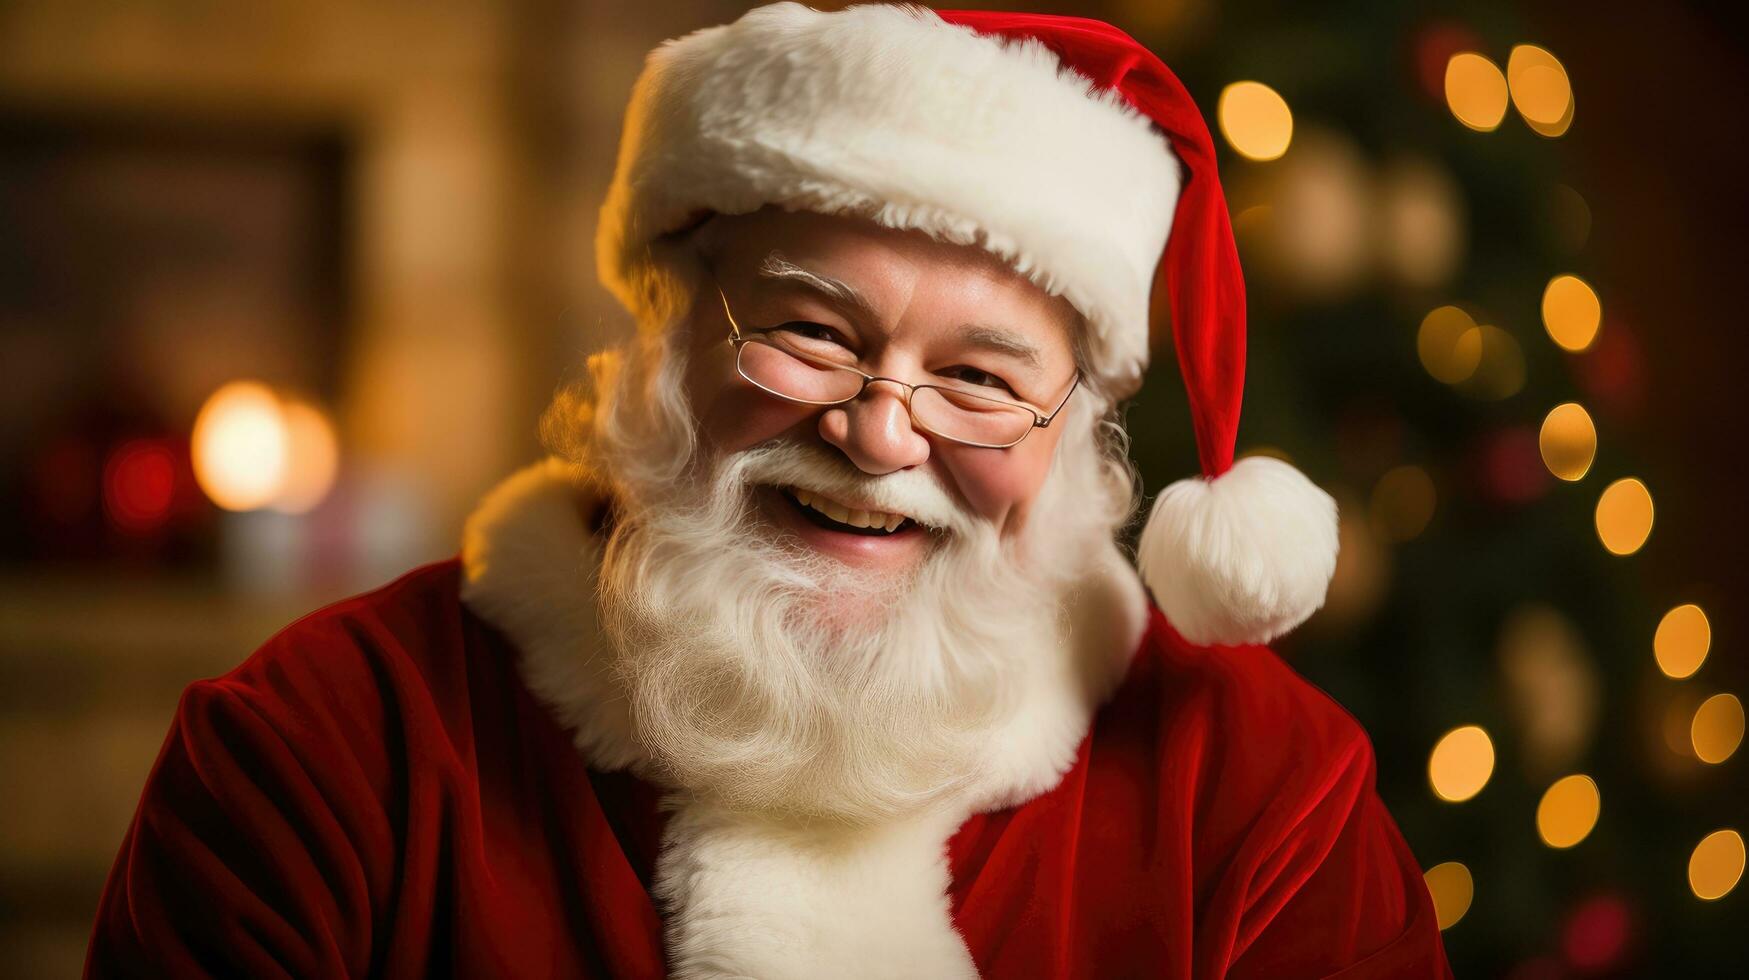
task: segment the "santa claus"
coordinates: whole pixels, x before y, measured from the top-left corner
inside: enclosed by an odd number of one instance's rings
[[[300,620],[231,673],[189,687],[108,883],[87,963],[90,975],[653,977],[1428,977],[1449,975],[1418,866],[1376,794],[1371,749],[1356,721],[1262,646],[1319,607],[1336,558],[1332,500],[1279,460],[1232,460],[1243,365],[1244,292],[1208,130],[1182,85],[1153,55],[1110,25],[1078,18],[864,5],[829,14],[781,2],[655,49],[635,89],[597,243],[601,277],[637,319],[636,337],[591,359],[589,384],[557,400],[544,421],[553,457],[507,480],[472,517],[461,556]],[[1116,543],[1137,499],[1120,412],[1149,359],[1151,299],[1187,382],[1203,472],[1158,495],[1134,564]]]

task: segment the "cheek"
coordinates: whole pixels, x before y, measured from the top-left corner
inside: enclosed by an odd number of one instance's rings
[[[994,522],[1003,531],[1011,531],[1024,520],[1048,473],[1055,449],[1056,434],[1043,430],[1032,434],[1020,445],[1008,450],[982,450],[969,447],[951,447],[942,454],[955,484],[974,512]]]
[[[719,454],[728,454],[750,448],[775,437],[805,421],[818,410],[809,407],[782,401],[763,392],[741,378],[729,358],[706,356],[688,368],[688,396],[698,418],[700,437]]]

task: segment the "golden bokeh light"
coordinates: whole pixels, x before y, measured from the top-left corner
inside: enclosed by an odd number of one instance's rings
[[[1448,929],[1462,919],[1472,904],[1474,893],[1474,882],[1469,869],[1460,862],[1447,862],[1428,869],[1424,875],[1427,887],[1434,903],[1439,927],[1442,931]]]
[[[1465,249],[1467,228],[1461,191],[1451,174],[1433,161],[1417,157],[1399,157],[1387,165],[1379,180],[1377,257],[1384,269],[1402,283],[1419,288],[1436,288],[1450,281],[1460,263]]]
[[[1556,405],[1543,419],[1543,430],[1537,434],[1537,446],[1543,450],[1543,463],[1556,477],[1571,481],[1583,478],[1592,468],[1592,460],[1597,457],[1597,427],[1583,405],[1575,400]]]
[[[225,385],[210,397],[198,414],[191,439],[192,459],[198,484],[213,502],[226,510],[247,511],[269,507],[290,514],[303,514],[315,508],[331,491],[338,473],[340,452],[333,421],[319,408],[301,400],[285,398],[259,382],[240,381]]]
[[[1550,605],[1532,602],[1517,606],[1501,625],[1497,651],[1507,707],[1517,725],[1517,754],[1527,773],[1538,779],[1568,771],[1590,742],[1601,710],[1601,681],[1595,662],[1577,625]]]
[[[1705,763],[1718,764],[1730,759],[1741,743],[1745,728],[1745,716],[1741,701],[1734,694],[1720,693],[1708,698],[1695,712],[1690,730],[1690,735],[1695,756]]]
[[[1547,284],[1542,301],[1542,317],[1547,332],[1557,345],[1570,352],[1585,351],[1595,340],[1601,324],[1601,305],[1596,293],[1588,283],[1574,275],[1564,274],[1555,277]]]
[[[1290,152],[1269,167],[1258,167],[1236,192],[1268,203],[1270,211],[1247,244],[1268,276],[1282,288],[1303,298],[1329,300],[1345,297],[1366,286],[1376,268],[1381,230],[1379,226],[1380,193],[1373,163],[1350,135],[1326,127],[1296,127]]]
[[[1537,809],[1536,820],[1539,835],[1547,846],[1558,849],[1570,848],[1585,839],[1596,825],[1600,814],[1601,800],[1597,785],[1590,777],[1582,774],[1572,774],[1557,780],[1544,794]]]
[[[1272,88],[1257,81],[1242,81],[1230,84],[1220,93],[1217,106],[1218,127],[1234,150],[1251,160],[1266,161],[1278,159],[1287,151],[1293,136],[1293,119],[1291,111],[1284,99]]]
[[[1516,394],[1523,389],[1527,378],[1526,362],[1522,348],[1515,337],[1503,329],[1490,325],[1478,325],[1476,332],[1480,353],[1476,370],[1459,387],[1466,395],[1486,400],[1501,400]]]
[[[1742,875],[1745,863],[1745,848],[1742,836],[1736,830],[1722,829],[1709,834],[1701,841],[1692,852],[1688,867],[1688,878],[1691,889],[1698,898],[1711,901],[1724,897],[1736,886]]]
[[[1480,363],[1482,352],[1482,336],[1470,315],[1458,307],[1449,305],[1436,308],[1424,317],[1417,334],[1417,352],[1422,365],[1433,378],[1447,384],[1459,384],[1472,376]]]
[[[338,442],[333,424],[319,408],[302,401],[288,401],[283,406],[283,418],[287,439],[288,464],[284,480],[272,503],[273,509],[292,514],[302,514],[312,510],[325,499],[336,479],[339,463]]]
[[[1449,802],[1462,802],[1472,798],[1483,789],[1491,776],[1495,760],[1494,748],[1488,734],[1479,726],[1469,725],[1454,729],[1441,738],[1431,753],[1428,769],[1430,782],[1436,795]]]
[[[1644,545],[1652,529],[1654,517],[1653,501],[1644,483],[1636,478],[1624,478],[1609,485],[1603,492],[1596,507],[1595,520],[1598,535],[1605,548],[1613,554],[1623,556],[1634,554]]]
[[[272,502],[283,486],[288,463],[288,435],[279,401],[270,389],[256,382],[240,381],[224,385],[206,401],[197,416],[191,439],[192,462],[197,481],[205,493],[221,508],[236,511],[254,510]]]
[[[1584,477],[1593,463],[1597,447],[1597,432],[1591,416],[1581,404],[1570,402],[1555,407],[1545,418],[1539,434],[1539,445],[1542,458],[1549,471],[1558,478],[1567,481],[1577,481]]]
[[[1507,75],[1512,103],[1530,128],[1546,137],[1557,137],[1565,133],[1572,123],[1574,99],[1570,81],[1563,65],[1548,50],[1534,45],[1522,44],[1514,47],[1508,58]]]
[[[1696,604],[1684,604],[1671,609],[1661,620],[1654,635],[1654,654],[1659,667],[1668,677],[1680,679],[1693,675],[1704,662],[1710,648],[1710,624],[1703,610]]]
[[[1509,99],[1507,79],[1496,64],[1482,55],[1472,52],[1463,52],[1452,56],[1447,65],[1444,82],[1446,100],[1453,114],[1463,125],[1478,131],[1487,132],[1498,128],[1505,116]]]
[[[1406,542],[1420,535],[1425,529],[1434,514],[1437,498],[1435,485],[1427,471],[1418,466],[1406,465],[1394,468],[1383,475],[1375,486],[1371,501],[1371,511],[1375,526],[1383,537],[1396,542]]]
[[[1318,126],[1295,126],[1291,151],[1274,163],[1241,173],[1233,186],[1236,201],[1244,201],[1245,234],[1239,245],[1277,287],[1304,299],[1339,299],[1367,286],[1375,272],[1384,229],[1380,228],[1383,191],[1370,158],[1348,133]],[[1257,205],[1266,205],[1265,213],[1246,214]]]

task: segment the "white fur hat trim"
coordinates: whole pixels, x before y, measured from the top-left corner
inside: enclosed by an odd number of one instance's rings
[[[986,36],[910,5],[860,5],[829,14],[787,1],[754,9],[736,21],[671,40],[652,51],[632,94],[615,174],[601,212],[596,251],[601,280],[634,313],[650,300],[651,242],[709,212],[736,214],[775,204],[789,209],[861,215],[891,227],[924,230],[945,241],[981,245],[1074,306],[1088,319],[1091,369],[1119,396],[1134,392],[1147,361],[1149,297],[1182,182],[1167,138],[1118,94],[1095,88],[1038,41],[1013,42]]]

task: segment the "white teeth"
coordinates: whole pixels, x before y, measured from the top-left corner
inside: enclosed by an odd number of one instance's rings
[[[881,528],[890,533],[908,520],[904,515],[848,508],[829,498],[800,488],[790,488],[797,503],[815,510],[840,523],[854,527],[871,528]]]

